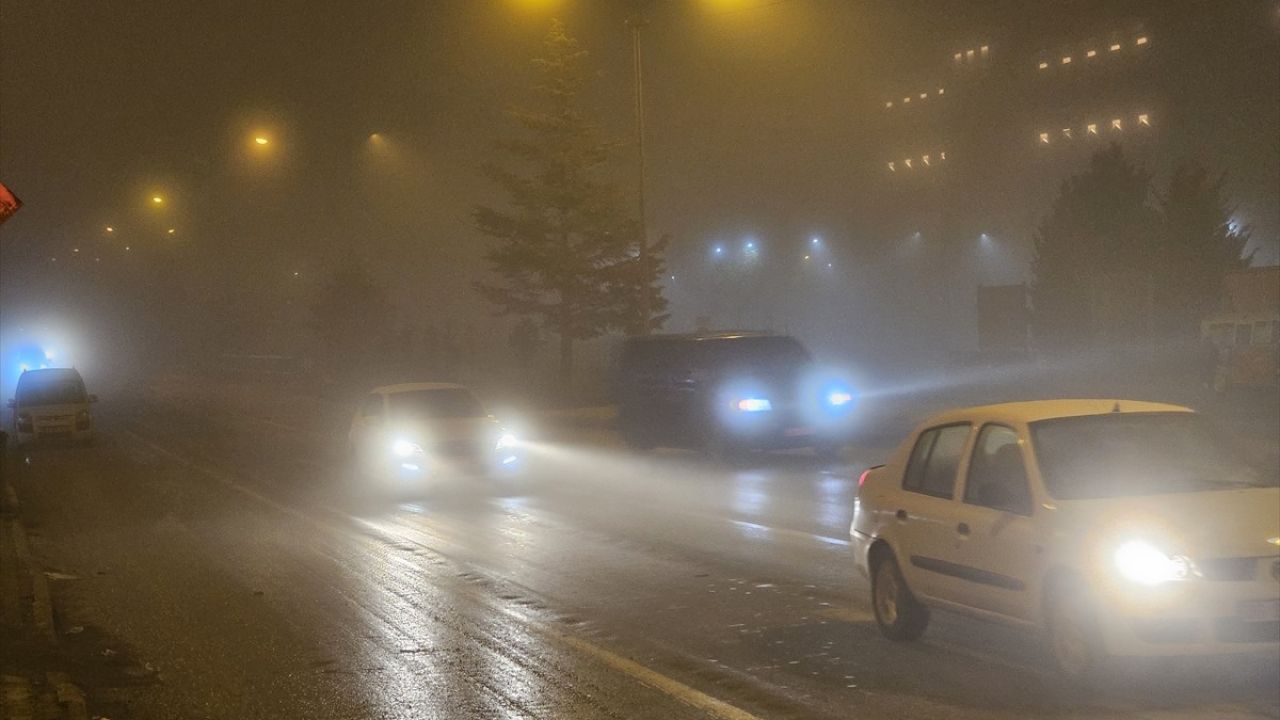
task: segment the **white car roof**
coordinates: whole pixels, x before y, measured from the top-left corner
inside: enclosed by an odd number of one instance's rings
[[[1115,413],[1194,412],[1191,408],[1171,404],[1121,399],[1057,399],[1049,400],[1014,402],[954,409],[933,416],[924,424],[933,425],[965,421],[1001,421],[1013,423],[1029,423],[1051,419]]]
[[[411,392],[450,389],[469,389],[463,385],[451,383],[431,382],[420,382],[416,383],[404,383],[375,387],[369,393],[387,395]]]

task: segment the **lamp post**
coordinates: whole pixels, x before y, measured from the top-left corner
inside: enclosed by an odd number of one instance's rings
[[[643,61],[641,37],[641,30],[647,23],[643,13],[643,5],[638,5],[634,14],[628,21],[632,36],[634,83],[634,107],[638,161],[638,249],[637,256],[642,272],[647,266],[649,255],[649,245],[647,239],[646,204],[646,170],[644,134],[643,73]],[[637,327],[637,335],[648,335],[651,312],[650,294],[646,274],[640,287],[641,292],[638,307],[640,321]]]

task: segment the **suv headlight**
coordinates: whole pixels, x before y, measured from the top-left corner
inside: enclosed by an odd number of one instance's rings
[[[736,407],[739,411],[750,413],[772,411],[772,404],[768,399],[756,397],[750,397],[737,400]]]
[[[1113,557],[1115,565],[1121,576],[1128,580],[1139,584],[1151,586],[1190,579],[1195,573],[1195,568],[1190,559],[1179,555],[1168,555],[1147,541],[1135,540],[1123,543],[1116,550]]]

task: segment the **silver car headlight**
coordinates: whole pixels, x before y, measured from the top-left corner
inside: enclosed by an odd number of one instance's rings
[[[402,438],[394,441],[391,446],[391,451],[394,456],[403,459],[423,454],[423,448],[418,444]]]
[[[1113,558],[1115,566],[1121,576],[1127,580],[1142,585],[1153,586],[1173,582],[1188,580],[1196,574],[1195,566],[1188,557],[1167,554],[1151,543],[1141,540],[1132,540],[1119,545],[1115,551]]]

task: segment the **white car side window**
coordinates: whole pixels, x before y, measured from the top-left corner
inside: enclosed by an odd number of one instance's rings
[[[910,491],[949,499],[953,497],[962,452],[971,428],[968,423],[930,429],[921,434],[911,454],[903,483],[903,489]]]

